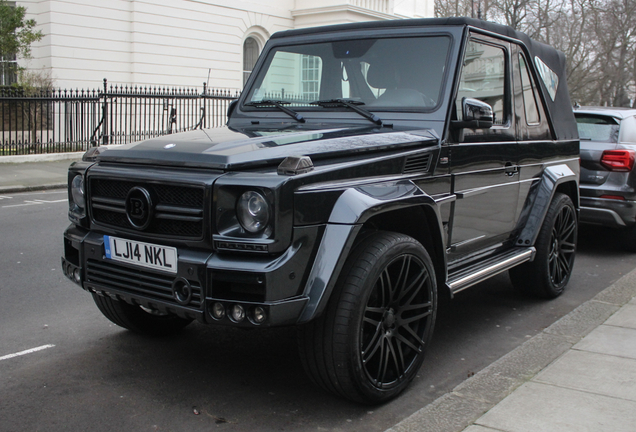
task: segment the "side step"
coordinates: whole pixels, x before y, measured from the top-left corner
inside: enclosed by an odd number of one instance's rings
[[[447,284],[453,294],[474,285],[524,262],[529,261],[533,259],[536,251],[534,247],[526,248],[514,248],[514,249],[488,259],[482,262],[477,263],[449,275]]]

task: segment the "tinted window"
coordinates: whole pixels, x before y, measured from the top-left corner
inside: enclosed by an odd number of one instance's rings
[[[519,63],[522,86],[522,92],[525,109],[526,119],[527,124],[530,125],[538,124],[540,122],[540,118],[533,84],[528,71],[524,57],[520,54],[519,59]]]
[[[603,116],[598,116],[577,114],[576,117],[579,135],[581,140],[589,140],[601,142],[615,143],[618,141],[619,125],[618,121],[611,117]]]
[[[477,99],[488,103],[493,109],[495,116],[494,124],[506,124],[505,105],[505,54],[503,48],[489,45],[475,41],[469,41],[467,47],[456,105],[458,111],[457,118],[461,118],[461,102],[464,97]]]

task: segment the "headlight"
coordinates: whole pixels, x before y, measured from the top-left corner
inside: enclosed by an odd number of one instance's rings
[[[80,209],[85,210],[85,201],[84,184],[83,175],[76,175],[73,179],[71,185],[71,194],[74,202]]]
[[[255,191],[247,191],[241,195],[237,203],[237,213],[238,219],[242,227],[249,232],[253,233],[257,233],[265,230],[268,226],[270,218],[270,206],[266,199],[259,193]]]

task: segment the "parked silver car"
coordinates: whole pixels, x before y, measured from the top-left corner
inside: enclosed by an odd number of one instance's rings
[[[634,170],[636,151],[636,109],[608,107],[574,107],[580,138],[580,155],[581,159],[580,182],[580,219],[582,223],[598,224],[623,230],[621,240],[626,249],[636,252],[636,174]]]

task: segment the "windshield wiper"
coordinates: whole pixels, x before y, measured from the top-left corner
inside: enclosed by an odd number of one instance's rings
[[[278,100],[263,100],[259,101],[254,101],[243,104],[246,106],[274,106],[299,122],[304,123],[305,121],[304,117],[298,113],[282,105],[290,104],[290,102]]]
[[[364,102],[338,98],[339,99],[333,99],[310,102],[311,105],[317,105],[325,108],[334,107],[346,107],[352,110],[376,124],[381,126],[383,123],[381,119],[371,112],[363,108],[359,107],[359,105],[364,105]]]

